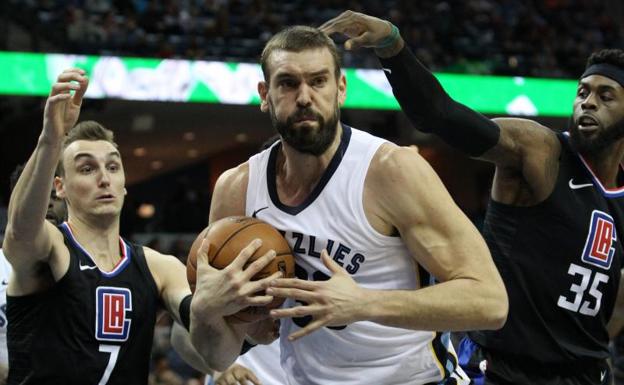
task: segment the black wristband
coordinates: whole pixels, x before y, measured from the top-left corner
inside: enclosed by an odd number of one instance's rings
[[[179,307],[179,314],[182,324],[186,329],[190,331],[190,307],[193,295],[191,293],[181,300]]]
[[[257,345],[249,343],[247,340],[244,340],[243,343],[241,350],[240,355],[242,355],[246,353],[252,348],[256,346]]]

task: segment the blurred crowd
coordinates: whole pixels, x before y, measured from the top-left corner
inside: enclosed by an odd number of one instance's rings
[[[384,0],[319,0],[315,1],[291,0],[276,1],[255,0],[9,0],[2,5],[12,21],[32,35],[36,50],[68,53],[256,62],[265,42],[284,26],[296,24],[319,25],[348,8],[392,20],[421,61],[435,71],[480,74],[575,78],[581,73],[589,53],[603,47],[623,47],[624,29],[620,22],[623,16],[621,0]],[[207,223],[210,192],[197,190],[188,177],[176,179],[160,202],[153,202],[156,214],[144,215],[140,204],[127,200],[121,234],[135,234],[134,240],[165,253],[174,255],[184,262],[193,238]],[[156,327],[151,384],[176,385],[201,383],[201,375],[185,365],[168,345],[170,318],[162,317]],[[377,60],[369,51],[345,52],[343,58],[345,67],[377,67]],[[619,356],[614,361],[618,381],[624,379],[624,335],[613,345]],[[479,225],[481,211],[470,215]],[[0,207],[0,223],[4,216]],[[37,44],[45,38],[46,44]]]
[[[391,20],[397,25],[419,58],[435,71],[467,73],[549,77],[578,77],[588,54],[601,47],[622,47],[623,27],[620,23],[623,5],[617,0],[420,0],[319,0],[314,2],[299,0],[270,1],[262,0],[9,0],[8,8],[20,9],[10,18],[28,26],[28,30],[51,41],[56,50],[73,53],[100,54],[237,61],[255,61],[269,37],[284,26],[296,24],[319,25],[348,8]],[[375,67],[378,61],[369,53],[359,52],[343,57],[347,67]]]

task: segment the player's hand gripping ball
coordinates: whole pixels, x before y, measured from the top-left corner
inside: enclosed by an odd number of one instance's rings
[[[222,269],[231,263],[238,255],[240,251],[256,238],[262,239],[262,245],[247,262],[248,265],[272,249],[276,252],[276,257],[262,270],[255,275],[251,280],[259,280],[269,276],[281,270],[283,278],[294,278],[294,258],[287,242],[281,234],[270,225],[256,218],[238,216],[222,218],[213,223],[201,232],[191,246],[187,261],[187,277],[193,293],[195,289],[196,277],[196,266],[197,252],[204,237],[210,243],[208,258],[210,265],[218,269]],[[231,316],[235,320],[241,322],[251,322],[258,318],[253,316],[258,312],[259,308],[250,306]],[[271,309],[279,307],[284,302],[284,298],[275,298],[267,307]]]

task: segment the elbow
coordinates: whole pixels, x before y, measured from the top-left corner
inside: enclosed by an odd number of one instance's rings
[[[500,329],[505,325],[507,318],[509,309],[509,305],[507,293],[505,287],[501,284],[500,286],[496,284],[496,288],[490,289],[490,293],[486,296],[488,304],[485,307],[484,317],[487,321],[486,329],[491,330],[496,330]]]

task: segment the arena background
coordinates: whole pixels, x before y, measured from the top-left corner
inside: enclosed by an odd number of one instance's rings
[[[260,75],[257,59],[268,37],[288,24],[318,25],[348,8],[392,20],[422,62],[434,70],[452,96],[489,116],[527,115],[557,129],[566,129],[576,82],[590,53],[603,47],[622,48],[624,40],[624,3],[620,0],[540,0],[392,1],[212,0],[160,1],[136,0],[4,0],[0,6],[0,230],[5,227],[9,175],[17,164],[25,162],[33,149],[41,129],[42,109],[49,86],[61,69],[72,64],[88,69],[92,84],[80,120],[96,119],[115,132],[124,161],[129,191],[122,216],[122,235],[185,260],[190,241],[206,225],[212,188],[220,173],[250,157],[273,132],[269,118],[260,112],[254,87]],[[348,77],[348,100],[341,119],[346,123],[403,145],[415,144],[434,167],[459,205],[479,226],[488,197],[493,167],[467,158],[432,137],[415,132],[397,106],[373,53],[366,50],[345,54],[342,62]],[[155,334],[152,384],[191,384],[202,376],[183,365],[167,345],[169,320],[163,317]],[[616,376],[621,382],[619,357],[615,356]]]

